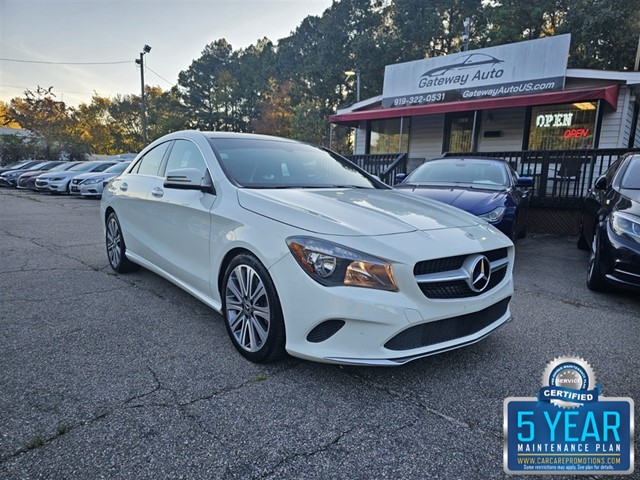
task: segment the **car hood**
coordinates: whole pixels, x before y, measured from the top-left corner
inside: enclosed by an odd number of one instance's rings
[[[74,176],[74,179],[84,180],[90,178],[94,178],[99,176],[108,177],[116,176],[118,174],[99,172],[89,172],[80,174]]]
[[[504,190],[495,190],[475,188],[444,186],[422,185],[409,185],[405,186],[398,186],[397,188],[405,191],[409,191],[422,197],[432,199],[454,206],[476,215],[483,214],[505,204],[505,198],[508,193]]]
[[[22,178],[33,177],[48,172],[45,170],[40,170],[36,171],[26,171],[22,174],[19,176]]]
[[[397,234],[419,230],[426,231],[475,225],[479,223],[476,218],[463,212],[438,203],[414,197],[395,190],[353,189],[238,189],[238,203],[245,209],[283,223],[311,232],[332,235],[361,236]]]
[[[67,179],[68,178],[72,178],[81,175],[81,174],[77,172],[65,171],[59,171],[61,172],[49,173],[45,173],[38,176],[38,178],[42,179],[59,178]]]

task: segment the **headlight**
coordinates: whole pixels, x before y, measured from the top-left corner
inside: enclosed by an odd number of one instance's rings
[[[85,185],[95,184],[103,182],[104,178],[102,177],[98,177],[100,178],[93,178],[87,179],[79,183]]]
[[[339,286],[344,285],[392,291],[399,291],[390,264],[383,260],[327,241],[306,237],[290,237],[287,241],[288,246],[297,262],[312,279],[325,286]]]
[[[610,224],[615,233],[621,236],[625,236],[639,243],[640,243],[640,217],[635,216],[627,213],[616,211],[610,217]]]
[[[6,178],[15,178],[24,173],[25,172],[12,172],[14,173],[9,173],[5,175],[2,175]]]
[[[53,177],[48,179],[50,181],[59,181],[64,180],[65,177]]]
[[[507,208],[503,207],[498,207],[491,211],[484,214],[478,215],[478,217],[490,223],[497,223],[501,221]]]

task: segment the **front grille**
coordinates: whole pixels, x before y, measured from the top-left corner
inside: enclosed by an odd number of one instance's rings
[[[474,297],[483,294],[499,285],[505,278],[508,271],[508,248],[501,248],[484,252],[473,253],[418,262],[414,267],[414,272],[419,288],[426,297],[433,299],[454,299]],[[479,292],[470,287],[470,279],[473,275],[471,271],[480,255],[487,258],[491,264],[491,270],[488,284]]]
[[[415,349],[445,342],[475,334],[498,320],[506,313],[510,299],[509,297],[481,311],[441,320],[417,325],[409,328],[396,335],[383,346],[390,350],[398,351]]]
[[[319,343],[325,341],[336,333],[345,325],[345,320],[340,320],[334,319],[325,321],[319,324],[311,330],[307,336],[307,341],[314,343]]]
[[[466,298],[477,296],[490,290],[496,286],[504,279],[508,269],[505,267],[493,272],[492,273],[488,285],[482,292],[476,292],[471,289],[466,281],[462,280],[437,282],[433,283],[420,283],[419,287],[425,296],[434,299],[443,299]]]
[[[458,255],[460,256],[449,257],[419,262],[414,266],[414,275],[444,272],[461,268],[468,255]],[[502,248],[481,253],[488,258],[490,262],[502,259],[507,257],[508,253],[506,248]]]

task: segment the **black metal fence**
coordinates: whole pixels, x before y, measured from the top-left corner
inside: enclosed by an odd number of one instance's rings
[[[401,173],[407,173],[407,163],[408,157],[406,153],[394,153],[390,154],[353,155],[346,155],[349,160],[369,173],[378,176],[381,180],[389,185],[394,185],[396,182],[396,174]]]
[[[462,152],[455,153],[449,152],[444,156],[470,156],[500,158],[506,159],[521,176],[534,178],[534,184],[532,188],[531,205],[541,207],[579,208],[582,204],[582,199],[592,186],[596,178],[603,174],[614,161],[627,152],[640,152],[640,149],[587,149],[581,150],[515,151],[489,152],[476,153]],[[407,155],[395,153],[382,155],[353,155],[346,157],[368,172],[378,176],[389,185],[394,185],[396,173],[407,173]]]

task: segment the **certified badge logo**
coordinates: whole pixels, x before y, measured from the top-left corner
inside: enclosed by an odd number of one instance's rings
[[[557,358],[547,364],[542,376],[542,384],[536,397],[511,397],[504,400],[504,470],[508,474],[631,474],[634,470],[634,406],[632,398],[622,397],[606,397],[601,394],[601,386],[596,381],[594,370],[588,362],[578,357],[566,356]]]
[[[588,402],[596,401],[600,394],[600,386],[595,384],[595,375],[590,364],[581,358],[571,357],[561,357],[553,360],[546,367],[542,377],[542,387],[539,392],[538,399],[542,402],[552,403],[557,406],[568,408],[577,408]]]

